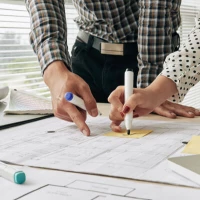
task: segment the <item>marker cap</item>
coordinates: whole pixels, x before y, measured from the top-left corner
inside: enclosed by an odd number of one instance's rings
[[[73,98],[73,93],[69,92],[68,91],[65,95],[65,99],[68,101],[71,101]]]
[[[127,68],[126,71],[132,71],[133,73],[133,69],[131,68]]]
[[[14,182],[17,184],[23,184],[26,180],[26,176],[24,172],[20,171],[19,171],[15,173],[14,176]]]

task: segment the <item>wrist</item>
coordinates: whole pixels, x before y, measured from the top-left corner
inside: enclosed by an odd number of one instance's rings
[[[45,69],[43,77],[44,81],[48,87],[51,87],[52,84],[55,84],[55,81],[61,80],[60,79],[63,75],[67,77],[68,73],[70,73],[70,72],[65,65],[64,62],[60,61],[55,61],[53,62]]]
[[[162,75],[160,75],[152,82],[153,83],[146,88],[151,94],[152,95],[154,95],[156,100],[156,103],[159,104],[163,103],[165,101],[173,95],[177,93],[178,92],[177,87],[175,83],[175,82],[168,78]]]

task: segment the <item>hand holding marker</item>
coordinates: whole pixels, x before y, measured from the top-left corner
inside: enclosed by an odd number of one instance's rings
[[[65,97],[65,99],[69,102],[82,109],[86,111],[86,109],[83,99],[82,99],[71,92],[67,92],[64,97]],[[98,115],[101,115],[100,111],[98,111]]]

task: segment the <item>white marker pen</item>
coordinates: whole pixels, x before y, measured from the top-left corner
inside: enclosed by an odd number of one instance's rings
[[[86,111],[86,109],[83,99],[82,99],[71,92],[67,92],[64,97],[65,97],[66,100],[71,103],[82,109]],[[98,111],[98,115],[101,115],[100,111]]]
[[[127,101],[129,97],[133,94],[133,80],[134,74],[132,69],[126,69],[125,74],[125,102]],[[132,127],[133,112],[132,114],[132,112],[125,114],[125,126],[127,130],[127,134],[130,135],[130,131]]]
[[[2,162],[0,162],[0,177],[2,177],[13,182],[17,184],[23,184],[25,182],[26,178],[26,176],[24,172],[22,171],[20,171],[16,169],[15,168],[8,165]]]

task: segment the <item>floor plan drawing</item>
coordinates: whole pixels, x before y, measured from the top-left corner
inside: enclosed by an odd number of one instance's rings
[[[109,119],[106,117],[100,117],[96,118],[89,118],[88,123],[92,132],[90,137],[83,136],[74,124],[59,120],[55,118],[51,118],[25,125],[22,132],[22,128],[9,130],[9,138],[6,130],[2,131],[0,141],[0,159],[24,165],[33,166],[56,169],[67,171],[77,172],[127,178],[131,179],[148,180],[188,186],[200,187],[194,183],[173,173],[174,179],[169,179],[162,175],[166,167],[161,168],[156,174],[154,169],[159,165],[165,164],[165,160],[185,145],[181,141],[187,141],[194,135],[200,135],[200,127],[194,124],[191,126],[186,123],[166,122],[162,121],[134,120],[133,128],[140,129],[153,130],[151,133],[139,139],[131,138],[107,137],[102,134],[110,131],[109,124]]]

